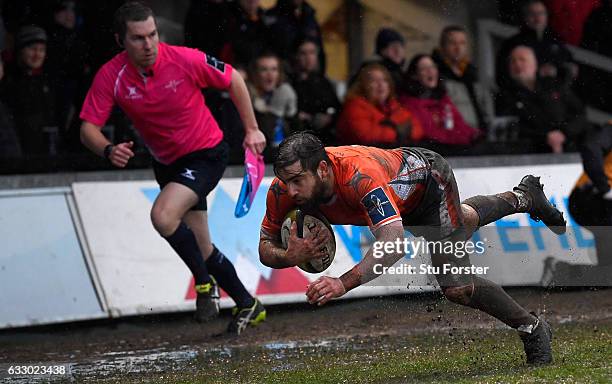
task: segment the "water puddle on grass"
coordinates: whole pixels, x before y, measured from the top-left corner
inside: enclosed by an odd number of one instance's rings
[[[254,357],[272,364],[271,371],[289,371],[297,368],[301,363],[289,363],[299,361],[301,356],[354,347],[348,345],[347,340],[320,340],[302,342],[292,341],[288,342],[268,343],[261,346],[241,346],[206,348],[199,348],[192,346],[183,346],[172,349],[167,347],[143,350],[125,351],[115,351],[104,353],[96,358],[86,358],[68,363],[64,362],[47,362],[43,365],[50,366],[58,365],[65,367],[66,375],[14,375],[2,378],[1,382],[13,383],[48,383],[71,382],[95,382],[99,380],[117,378],[130,376],[137,377],[144,374],[161,374],[175,372],[185,373],[189,372],[198,373],[207,362],[226,361],[230,363],[234,361],[238,362],[245,357]]]

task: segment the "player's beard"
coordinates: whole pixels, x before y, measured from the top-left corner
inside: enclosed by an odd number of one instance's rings
[[[319,205],[327,203],[331,199],[332,195],[324,183],[317,175],[315,185],[313,189],[312,197],[305,202],[305,203],[301,205],[301,208],[307,212],[311,211],[312,212],[317,211]]]

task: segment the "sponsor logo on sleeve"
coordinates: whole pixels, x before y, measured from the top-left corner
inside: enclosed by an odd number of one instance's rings
[[[376,225],[384,220],[397,215],[397,212],[386,193],[382,187],[378,187],[368,193],[362,198],[361,203],[364,205],[373,224]]]
[[[222,73],[225,73],[225,63],[221,61],[210,55],[206,54],[206,61],[208,65],[214,68]]]

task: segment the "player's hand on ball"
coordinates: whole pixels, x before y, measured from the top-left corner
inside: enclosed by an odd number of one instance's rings
[[[311,236],[306,238],[300,238],[297,234],[297,223],[293,222],[290,228],[290,236],[287,244],[286,257],[293,265],[297,265],[313,259],[322,257],[326,253],[325,245],[330,239],[329,231],[325,231],[318,225],[310,230]]]
[[[266,146],[266,140],[264,135],[262,131],[258,129],[248,130],[245,136],[243,143],[243,147],[248,149],[257,154],[261,154]]]
[[[339,297],[345,294],[346,290],[340,279],[331,277],[323,276],[313,282],[308,286],[306,294],[310,304],[316,304],[319,306],[323,305],[332,299]]]
[[[121,168],[126,166],[130,158],[134,157],[134,152],[133,154],[132,148],[134,144],[131,140],[130,142],[126,142],[115,145],[112,148],[109,157],[110,162],[115,166]]]

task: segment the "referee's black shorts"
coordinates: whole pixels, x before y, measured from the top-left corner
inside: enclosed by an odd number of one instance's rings
[[[165,165],[154,160],[153,165],[156,180],[162,190],[168,183],[173,182],[184,185],[194,191],[199,197],[199,202],[190,209],[195,210],[207,210],[207,206],[206,197],[216,186],[221,178],[227,165],[229,154],[229,146],[225,141],[221,141],[218,145],[212,148],[198,150],[183,156],[169,165]]]

